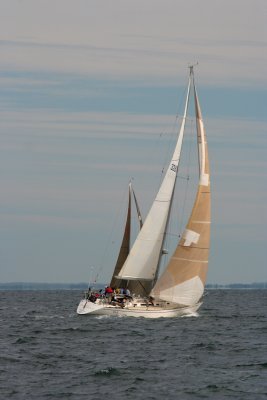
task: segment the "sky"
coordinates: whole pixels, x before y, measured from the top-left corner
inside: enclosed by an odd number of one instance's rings
[[[189,64],[196,63],[195,76],[208,138],[211,168],[212,210],[211,247],[208,283],[254,282],[267,281],[267,217],[267,73],[267,2],[263,0],[190,0],[0,0],[0,282],[87,282],[98,274],[102,282],[109,282],[121,238],[128,181],[132,178],[141,209],[146,213],[153,199],[162,167],[159,162],[163,151],[162,138],[171,130],[187,84]]]

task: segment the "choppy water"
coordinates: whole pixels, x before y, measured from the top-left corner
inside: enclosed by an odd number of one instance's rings
[[[144,399],[148,400],[157,399],[267,399],[267,290],[210,290],[197,317],[152,320],[129,318],[77,316],[75,312],[81,293],[74,291],[59,291],[0,292],[0,399],[29,399],[95,399]]]

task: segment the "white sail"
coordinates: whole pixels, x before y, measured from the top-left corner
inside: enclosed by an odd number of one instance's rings
[[[143,226],[137,237],[127,258],[121,270],[118,275],[118,278],[130,280],[153,280],[156,276],[160,258],[166,225],[168,221],[169,212],[174,189],[184,133],[185,122],[187,113],[189,96],[191,84],[191,74],[190,74],[183,118],[175,149],[170,163],[157,195],[148,214]]]

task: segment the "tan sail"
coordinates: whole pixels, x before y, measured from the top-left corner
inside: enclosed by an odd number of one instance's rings
[[[210,177],[207,142],[200,107],[196,90],[194,84],[194,92],[197,130],[199,153],[199,162],[200,174],[199,185],[193,209],[187,225],[184,231],[181,239],[164,272],[157,282],[151,293],[155,298],[183,305],[192,305],[197,303],[203,295],[207,272],[210,242]]]

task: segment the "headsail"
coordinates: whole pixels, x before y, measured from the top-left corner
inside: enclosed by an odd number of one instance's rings
[[[151,295],[162,300],[185,305],[192,305],[197,303],[203,295],[208,265],[208,261],[210,241],[210,176],[207,141],[198,98],[194,82],[194,93],[199,154],[199,184],[193,209],[187,225],[184,231],[181,239],[165,270],[157,282],[151,293]]]
[[[116,276],[120,270],[126,259],[129,253],[130,249],[130,243],[131,221],[131,183],[129,184],[128,199],[128,206],[127,215],[123,237],[119,253],[113,274],[110,284],[111,287],[120,287],[122,283],[121,279],[117,279]]]
[[[128,256],[117,278],[129,280],[146,280],[151,282],[150,290],[151,289],[158,270],[164,236],[167,222],[169,217],[170,207],[173,195],[183,139],[185,123],[187,113],[189,96],[191,84],[191,73],[190,73],[183,119],[175,149],[169,166],[156,197],[149,212],[142,228],[138,235]]]
[[[143,223],[141,214],[134,190],[133,189],[131,181],[129,184],[128,197],[128,204],[127,215],[123,237],[119,253],[110,284],[111,287],[127,287],[127,281],[120,279],[115,278],[123,265],[128,255],[130,250],[131,228],[131,198],[133,194],[139,222],[140,230]]]

